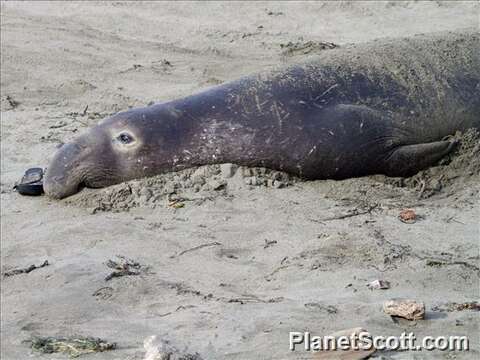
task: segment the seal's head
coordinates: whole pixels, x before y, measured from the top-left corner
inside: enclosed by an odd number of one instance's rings
[[[50,197],[60,199],[71,195],[77,192],[83,187],[98,188],[137,178],[153,175],[169,165],[172,161],[171,151],[172,121],[164,121],[168,115],[161,117],[163,123],[159,124],[158,111],[154,119],[149,111],[132,110],[114,116],[103,121],[70,143],[63,145],[55,155],[47,169],[44,184],[45,193]]]

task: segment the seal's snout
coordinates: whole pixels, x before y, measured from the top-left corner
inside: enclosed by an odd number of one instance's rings
[[[44,190],[47,195],[53,198],[59,199],[64,198],[78,192],[82,185],[83,179],[82,169],[80,165],[84,154],[84,148],[76,143],[70,143],[62,146],[57,152],[46,170],[44,185]]]

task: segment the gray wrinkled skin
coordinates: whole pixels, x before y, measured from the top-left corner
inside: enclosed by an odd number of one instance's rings
[[[45,180],[45,193],[54,198],[62,198],[75,193],[82,187],[103,187],[124,181],[200,165],[227,162],[250,166],[260,166],[289,172],[308,179],[339,179],[377,173],[393,176],[409,176],[433,164],[452,149],[454,144],[441,139],[458,131],[480,127],[480,39],[478,31],[470,30],[464,32],[417,36],[409,39],[378,41],[328,51],[301,64],[239,79],[179,100],[119,113],[107,119],[58,151],[48,168]]]

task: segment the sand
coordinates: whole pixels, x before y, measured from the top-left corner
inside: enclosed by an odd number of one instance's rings
[[[404,330],[417,336],[466,335],[470,337],[470,352],[377,352],[372,359],[471,359],[479,357],[478,311],[448,307],[448,303],[470,302],[479,300],[479,194],[480,190],[479,137],[473,132],[455,135],[462,140],[462,148],[436,166],[407,179],[374,176],[342,181],[301,181],[283,173],[225,165],[204,167],[95,190],[88,189],[63,201],[20,196],[11,189],[27,167],[47,165],[57,147],[114,112],[184,96],[203,88],[284,63],[297,61],[333,47],[385,37],[398,37],[478,26],[479,8],[477,2],[401,2],[181,3],[72,2],[37,3],[1,2],[1,273],[48,261],[49,265],[29,272],[1,278],[1,359],[64,359],[64,354],[45,355],[32,350],[25,341],[35,336],[93,336],[117,343],[116,350],[81,356],[93,359],[145,359],[144,340],[152,336],[182,353],[197,354],[204,359],[310,359],[313,355],[300,349],[291,353],[288,341],[290,331],[306,331],[323,336],[347,328],[364,327],[374,335],[400,335]],[[426,320],[396,322],[382,311],[383,302],[399,296],[425,302]],[[119,261],[118,254],[139,263],[134,275],[105,279],[112,271],[107,260]],[[416,223],[402,223],[397,216],[407,207],[418,213]],[[377,279],[390,281],[390,290],[370,290],[365,284]]]

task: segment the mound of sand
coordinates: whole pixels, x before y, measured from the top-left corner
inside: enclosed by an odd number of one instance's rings
[[[450,195],[471,184],[478,183],[480,171],[480,138],[479,133],[476,129],[471,129],[463,134],[458,132],[451,138],[459,141],[459,146],[454,152],[440,161],[438,165],[419,172],[418,174],[409,178],[402,179],[396,183],[400,186],[404,186],[418,190],[420,198],[427,198],[442,191],[444,195]]]
[[[290,185],[298,180],[286,173],[263,168],[253,168],[239,167],[234,164],[222,164],[205,166],[183,170],[178,172],[168,173],[149,178],[131,181],[99,190],[87,189],[64,200],[66,204],[89,208],[93,211],[128,210],[134,207],[149,207],[154,208],[159,205],[164,206],[181,207],[185,201],[192,201],[198,204],[206,200],[221,196],[227,196],[235,190],[248,189],[255,187],[261,187],[282,188]]]

